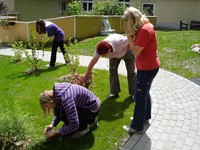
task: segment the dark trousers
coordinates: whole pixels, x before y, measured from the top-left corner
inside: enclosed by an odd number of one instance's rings
[[[134,114],[133,119],[130,126],[135,129],[139,130],[143,130],[145,121],[151,118],[151,104],[150,89],[154,78],[158,72],[159,68],[153,70],[147,71],[138,70],[137,72],[136,79],[136,88],[134,98],[136,104],[135,105]]]
[[[64,47],[64,45],[63,41],[57,42],[58,41],[53,41],[51,52],[51,55],[50,66],[55,67],[56,57],[56,55],[58,47],[59,47],[61,51],[63,54],[64,56],[66,52],[66,51]]]
[[[87,128],[87,125],[91,124],[96,120],[94,119],[98,116],[99,112],[100,111],[95,112],[95,113],[90,111],[90,110],[83,108],[77,108],[79,121],[79,129],[77,130],[81,131]],[[65,124],[69,124],[69,121],[65,113],[65,112],[62,107],[57,105],[54,109],[54,113],[56,117],[59,117]]]
[[[115,94],[121,92],[119,79],[118,72],[118,67],[122,58],[125,62],[126,69],[127,71],[127,75],[128,85],[129,93],[130,95],[134,95],[135,87],[135,61],[134,55],[128,52],[121,58],[110,58],[109,60],[109,64],[110,80],[110,93]]]

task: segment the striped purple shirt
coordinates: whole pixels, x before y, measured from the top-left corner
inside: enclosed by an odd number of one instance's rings
[[[56,103],[60,103],[64,110],[66,114],[68,121],[69,119],[69,123],[67,126],[66,124],[59,129],[60,134],[63,135],[69,134],[74,132],[79,129],[79,121],[78,116],[77,107],[84,108],[88,109],[93,112],[97,112],[99,110],[100,106],[100,100],[90,91],[84,87],[76,84],[64,83],[55,83],[55,87],[54,91],[55,101]],[[55,127],[61,120],[57,117],[55,117],[52,122],[52,123]]]

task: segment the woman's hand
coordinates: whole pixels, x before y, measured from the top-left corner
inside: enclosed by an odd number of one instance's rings
[[[47,125],[44,130],[44,135],[45,135],[52,130],[53,126],[52,124],[48,125]]]
[[[46,138],[50,138],[56,135],[57,131],[53,130],[53,131],[46,132],[45,136]]]
[[[83,85],[85,81],[86,81],[88,77],[85,75],[80,79],[79,84],[82,85]]]

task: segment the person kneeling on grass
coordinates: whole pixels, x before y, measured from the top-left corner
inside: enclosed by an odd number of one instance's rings
[[[52,120],[51,124],[46,126],[44,132],[45,137],[48,138],[58,135],[64,136],[65,135],[71,135],[72,138],[79,138],[83,136],[90,131],[90,127],[92,126],[97,127],[98,125],[98,117],[100,106],[100,102],[99,98],[94,95],[91,91],[82,86],[76,84],[72,84],[64,82],[65,83],[55,83],[53,90],[45,90],[40,96],[40,105],[42,109],[44,114],[46,115],[46,109],[51,109],[51,107],[54,111],[55,118]],[[52,130],[52,128],[57,126],[61,120],[65,123],[64,124],[60,129],[56,130]]]

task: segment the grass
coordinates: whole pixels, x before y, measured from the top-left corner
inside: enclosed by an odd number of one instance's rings
[[[94,78],[96,86],[91,89],[101,100],[101,110],[99,116],[99,128],[91,132],[84,137],[78,140],[73,140],[68,137],[61,138],[57,138],[49,144],[42,144],[43,138],[43,130],[46,125],[50,123],[53,116],[49,116],[46,118],[42,118],[42,116],[38,100],[40,92],[46,89],[52,89],[54,82],[57,82],[59,77],[68,74],[69,71],[65,65],[61,65],[54,69],[50,70],[46,68],[44,63],[41,74],[35,75],[26,75],[23,73],[27,68],[26,62],[14,63],[10,63],[10,57],[0,56],[0,63],[1,76],[0,81],[0,114],[1,112],[0,121],[3,117],[2,116],[8,114],[3,111],[3,107],[14,112],[17,112],[18,116],[26,116],[19,121],[23,120],[23,128],[20,127],[21,130],[24,129],[27,135],[31,137],[33,140],[31,149],[78,149],[82,150],[86,149],[99,150],[109,149],[110,150],[118,149],[123,143],[123,139],[129,136],[122,129],[122,125],[130,123],[129,117],[132,116],[134,104],[128,94],[126,77],[120,75],[121,87],[122,91],[119,98],[115,99],[106,99],[109,93],[109,72],[102,70],[95,70],[94,74]],[[191,49],[192,44],[200,43],[199,37],[200,35],[200,31],[156,31],[158,39],[158,47],[161,64],[161,68],[165,69],[180,75],[186,78],[194,78],[200,76],[200,68],[199,70],[200,62],[200,54],[192,52]],[[95,47],[97,43],[106,37],[104,36],[97,37],[81,41],[77,45],[81,55],[87,55],[92,56],[94,53]],[[78,73],[85,73],[85,68],[79,67]],[[44,49],[51,50],[48,46]]]
[[[156,31],[158,40],[158,51],[161,63],[161,68],[164,69],[168,70],[179,75],[189,79],[192,78],[200,77],[200,68],[199,70],[200,63],[199,58],[200,60],[200,54],[192,52],[190,47],[194,44],[200,44],[200,31],[190,30],[187,31]],[[78,45],[76,45],[78,48],[81,55],[84,55],[93,56],[96,47],[95,47],[97,43],[105,38],[105,36],[98,36],[100,37],[91,38],[86,40],[80,41]]]
[[[95,70],[94,74],[94,78],[96,86],[91,90],[101,99],[101,110],[99,116],[99,123],[100,125],[98,129],[94,130],[88,134],[83,138],[79,140],[73,140],[68,137],[62,138],[58,138],[46,145],[42,144],[43,138],[43,133],[44,127],[50,123],[54,115],[49,116],[46,118],[42,118],[42,116],[39,104],[39,95],[43,90],[48,89],[52,89],[54,82],[57,82],[59,77],[65,75],[69,73],[66,65],[61,65],[54,69],[48,69],[43,63],[43,68],[41,73],[37,75],[27,75],[23,73],[27,68],[26,62],[14,63],[10,63],[10,57],[1,56],[0,61],[0,68],[1,72],[0,85],[0,113],[4,114],[1,108],[7,108],[7,110],[11,110],[16,112],[20,116],[25,116],[23,124],[23,128],[26,132],[26,136],[27,135],[34,139],[34,143],[31,149],[82,149],[80,150],[89,149],[95,150],[102,149],[102,150],[107,149],[113,150],[118,148],[122,144],[121,139],[128,135],[122,130],[122,125],[130,123],[129,117],[132,116],[133,106],[134,105],[128,93],[126,77],[120,75],[120,79],[122,88],[122,92],[119,99],[106,99],[109,93],[109,74],[107,71],[99,70]],[[85,70],[85,68],[80,67],[78,72],[82,74]]]

